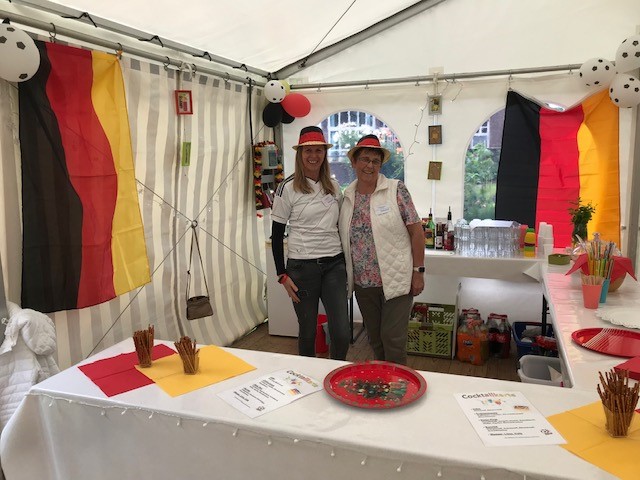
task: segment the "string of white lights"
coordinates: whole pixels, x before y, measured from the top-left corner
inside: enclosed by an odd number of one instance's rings
[[[26,395],[38,399],[45,398],[49,408],[53,408],[58,401],[63,405],[76,405],[98,409],[100,416],[106,420],[110,419],[109,412],[118,412],[121,417],[136,411],[151,420],[158,416],[173,419],[177,428],[184,428],[185,422],[190,421],[201,423],[202,427],[206,428],[211,425],[233,428],[231,435],[234,439],[239,437],[242,431],[258,436],[265,435],[267,446],[272,446],[275,440],[290,441],[295,445],[303,443],[323,446],[330,449],[329,457],[333,459],[337,457],[336,448],[342,448],[351,453],[362,456],[359,463],[363,467],[367,466],[371,457],[369,453],[361,452],[356,449],[333,445],[314,439],[304,439],[283,435],[276,435],[244,426],[240,427],[224,421],[194,416],[186,416],[164,411],[160,411],[138,406],[124,405],[108,405],[88,402],[49,394],[41,392],[30,392]],[[460,478],[463,474],[464,478],[486,480],[485,473],[478,472],[478,469],[473,468],[449,465],[436,466],[436,478],[445,478],[445,471],[453,477]],[[398,465],[395,469],[398,474],[402,474],[412,462],[382,457],[379,458],[391,461],[397,461]],[[523,474],[522,480],[532,480],[533,478]],[[415,463],[414,465],[424,469],[424,464]],[[516,478],[518,474],[511,472],[511,478]],[[432,473],[424,478],[433,479]]]

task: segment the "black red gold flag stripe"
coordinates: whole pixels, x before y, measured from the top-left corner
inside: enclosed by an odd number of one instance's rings
[[[19,86],[23,198],[23,251],[22,306],[44,312],[83,308],[104,302],[151,281],[135,182],[130,136],[122,75],[117,57],[101,52],[94,52],[53,43],[36,42],[41,56],[41,66],[36,75]]]
[[[507,95],[502,145],[496,188],[496,219],[514,220],[537,228],[541,220],[554,226],[554,244],[561,247],[571,244],[572,225],[568,210],[579,197],[583,203],[592,202],[597,210],[587,228],[590,233],[599,232],[604,240],[613,241],[620,245],[619,132],[619,119],[618,108],[610,102],[606,91],[595,94],[574,107],[560,112],[540,105],[511,90]]]

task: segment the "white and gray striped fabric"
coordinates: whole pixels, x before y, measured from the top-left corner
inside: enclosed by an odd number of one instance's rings
[[[157,339],[178,340],[182,332],[202,344],[228,345],[266,319],[264,230],[258,224],[254,202],[247,86],[197,74],[190,78],[187,74],[135,59],[123,58],[122,62],[140,204],[152,277],[151,284],[95,307],[51,314],[57,329],[59,365],[64,368],[132,335],[133,331],[154,324]],[[186,280],[193,221],[197,221],[197,230],[214,316],[192,321],[186,320]],[[192,90],[194,115],[176,116],[174,93],[176,89]],[[195,254],[191,270],[191,295],[206,295],[202,269]],[[262,140],[261,107],[264,101],[254,90],[251,106],[257,140]],[[191,166],[180,167],[180,149],[183,141],[191,142]],[[4,143],[9,140],[3,131]]]

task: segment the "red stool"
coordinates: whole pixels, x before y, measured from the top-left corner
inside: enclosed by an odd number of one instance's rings
[[[324,332],[323,324],[327,323],[327,317],[323,314],[319,314],[317,321],[317,326],[315,346],[316,353],[324,353],[328,351],[328,347],[326,339],[325,330]]]

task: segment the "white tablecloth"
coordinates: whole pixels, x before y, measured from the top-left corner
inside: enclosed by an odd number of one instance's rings
[[[511,258],[495,258],[465,257],[451,254],[450,252],[425,250],[425,264],[427,273],[433,275],[440,275],[501,280],[506,280],[512,282],[524,282],[541,281],[541,264],[544,260],[540,258],[517,257]]]
[[[226,349],[258,368],[252,372],[173,399],[154,384],[109,399],[74,366],[33,388],[3,432],[0,447],[1,461],[8,480],[61,479],[222,479],[229,480],[302,478],[306,480],[347,479],[480,479],[482,474],[486,480],[536,478],[578,479],[608,479],[613,477],[557,446],[510,447],[485,447],[453,397],[453,393],[504,390],[520,391],[546,416],[596,401],[596,392],[423,372],[428,385],[425,397],[403,408],[381,411],[363,410],[341,404],[322,391],[252,420],[222,401],[215,394],[276,370],[292,368],[319,380],[343,362],[244,350]],[[95,355],[90,361],[134,350],[130,339]]]
[[[568,276],[564,275],[570,266],[557,267],[549,266],[543,274],[543,285],[544,293],[548,300],[551,317],[561,356],[566,368],[565,373],[571,386],[592,391],[599,382],[598,371],[604,372],[623,362],[626,358],[607,355],[583,348],[572,341],[572,333],[579,329],[600,327],[601,328],[618,328],[626,330],[632,330],[602,320],[595,315],[595,310],[583,308],[583,304],[580,274],[576,272]],[[621,287],[607,296],[605,307],[620,306],[637,306],[640,311],[640,285],[628,276]]]

